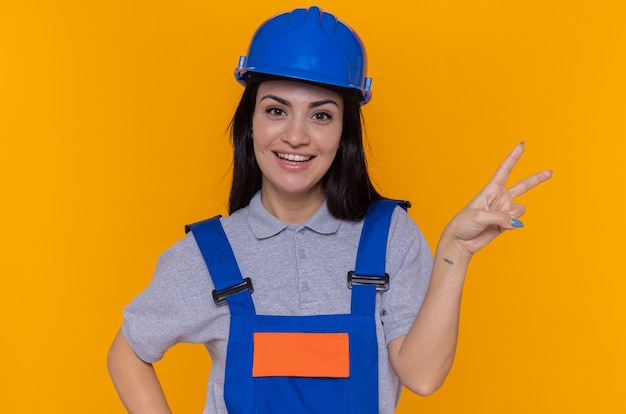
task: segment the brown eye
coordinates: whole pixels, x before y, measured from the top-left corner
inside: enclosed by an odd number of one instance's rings
[[[333,117],[330,113],[324,112],[318,112],[314,114],[314,119],[320,121],[325,121],[333,119]]]
[[[283,109],[276,107],[270,107],[265,110],[266,113],[272,116],[279,117],[285,115],[285,113]]]

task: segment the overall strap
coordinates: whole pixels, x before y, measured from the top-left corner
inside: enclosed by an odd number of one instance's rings
[[[373,315],[375,310],[376,291],[387,291],[389,283],[389,276],[385,271],[386,252],[390,222],[396,206],[400,206],[406,210],[411,204],[406,201],[382,199],[371,205],[365,218],[358,247],[355,270],[348,273],[348,286],[352,288],[352,314]]]
[[[185,227],[186,232],[192,232],[206,264],[214,284],[213,298],[217,305],[228,303],[230,314],[235,315],[255,314],[255,310],[251,295],[253,291],[252,283],[249,278],[243,279],[229,241],[217,216],[213,218],[189,225]]]

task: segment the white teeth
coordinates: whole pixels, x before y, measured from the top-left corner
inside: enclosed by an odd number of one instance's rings
[[[300,155],[296,154],[293,154],[277,153],[278,157],[285,160],[297,162],[302,162],[310,160],[312,158],[309,156]]]

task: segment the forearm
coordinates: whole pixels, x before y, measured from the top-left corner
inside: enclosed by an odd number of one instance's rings
[[[539,184],[551,178],[552,171],[543,171],[532,175],[516,183],[508,189],[505,186],[512,170],[524,151],[524,143],[519,143],[500,165],[493,177],[478,195],[450,221],[443,233],[436,252],[434,265],[428,290],[419,313],[407,335],[393,340],[389,345],[389,355],[392,364],[403,384],[419,394],[430,394],[440,387],[452,366],[457,344],[461,297],[467,269],[471,256],[489,243],[505,231],[523,227],[518,218],[524,214],[525,206],[514,203],[515,198],[525,193]]]
[[[452,242],[442,237],[436,252],[430,284],[419,313],[406,336],[398,338],[389,344],[389,353],[394,369],[406,387],[421,395],[429,395],[441,386],[451,368],[455,356],[458,335],[460,306],[463,286],[470,257]]]
[[[152,365],[141,360],[132,349],[120,331],[115,338],[108,355],[108,370],[122,402],[129,413],[171,413],[156,374]]]

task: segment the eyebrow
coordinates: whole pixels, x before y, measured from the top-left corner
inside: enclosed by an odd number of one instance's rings
[[[272,94],[269,94],[262,97],[259,102],[260,102],[266,99],[272,99],[286,106],[291,107],[291,103],[288,101],[284,99]],[[309,103],[309,108],[313,108],[321,106],[328,103],[333,104],[338,107],[339,107],[338,103],[335,100],[331,99],[326,99],[324,100],[317,101]]]

